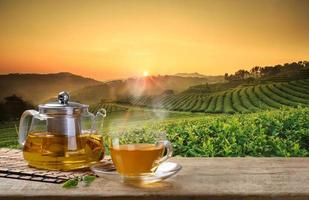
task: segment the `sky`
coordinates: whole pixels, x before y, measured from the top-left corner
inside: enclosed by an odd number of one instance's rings
[[[309,60],[309,1],[303,0],[182,0],[175,1],[162,0],[129,0],[125,1],[83,0],[0,0],[0,74],[15,73],[45,73],[68,72],[100,80],[108,80],[148,74],[150,75],[184,73],[191,73],[196,72],[208,75],[220,75],[226,73],[233,73],[239,69],[249,69],[254,66],[263,66],[303,60]]]

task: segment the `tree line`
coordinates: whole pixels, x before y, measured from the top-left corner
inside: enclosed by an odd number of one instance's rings
[[[28,109],[33,109],[34,107],[32,104],[24,100],[21,97],[14,95],[3,98],[5,99],[3,100],[5,101],[0,102],[0,121],[13,121],[18,120],[23,112]]]
[[[248,70],[241,69],[232,74],[225,73],[225,80],[229,81],[238,80],[243,80],[248,78],[252,78],[256,79],[268,77],[275,76],[282,73],[290,73],[294,74],[304,69],[309,69],[309,62],[307,61],[300,61],[298,62],[286,63],[282,65],[278,64],[279,65],[260,67],[262,66],[255,66]]]

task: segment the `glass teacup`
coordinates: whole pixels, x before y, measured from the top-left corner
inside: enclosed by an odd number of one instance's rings
[[[166,138],[165,132],[161,132],[152,130],[141,129],[129,130],[124,130],[114,133],[109,134],[110,140],[109,148],[112,160],[118,173],[126,180],[138,180],[142,181],[143,179],[148,177],[153,176],[156,170],[161,163],[172,157],[173,149],[172,144]]]

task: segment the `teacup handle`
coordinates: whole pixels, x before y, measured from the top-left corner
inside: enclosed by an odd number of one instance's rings
[[[166,149],[166,155],[156,162],[159,164],[163,163],[164,162],[170,158],[172,157],[173,151],[173,147],[170,141],[166,140],[163,141],[164,149]]]

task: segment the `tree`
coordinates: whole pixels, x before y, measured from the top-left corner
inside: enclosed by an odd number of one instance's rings
[[[0,108],[2,113],[1,116],[2,120],[17,120],[25,110],[29,109],[33,109],[31,108],[35,107],[28,102],[23,100],[22,98],[15,95],[13,95],[4,98],[4,102]]]
[[[228,73],[225,73],[224,75],[224,79],[228,81],[229,80],[229,76]]]
[[[280,73],[281,70],[280,67],[276,66],[278,67],[268,66],[264,66],[266,67],[261,68],[261,75],[265,77],[266,76],[272,76],[277,74]]]
[[[242,80],[249,77],[250,75],[250,73],[246,70],[238,70],[235,74],[235,76],[239,79],[237,80]]]
[[[253,67],[250,71],[251,75],[256,78],[260,77],[261,66],[260,68],[260,66],[257,66]]]
[[[9,119],[9,117],[6,111],[5,107],[3,103],[0,103],[0,121],[8,121]]]
[[[226,73],[224,76],[225,80],[233,81],[236,80],[242,80],[254,77],[255,79],[260,78],[271,78],[277,76],[283,76],[296,77],[302,74],[304,69],[305,70],[309,70],[309,62],[307,61],[300,61],[298,62],[286,63],[282,65],[278,64],[279,65],[270,66],[266,66],[262,67],[258,66],[252,67],[249,73],[247,70],[239,70],[233,74],[229,75]]]

